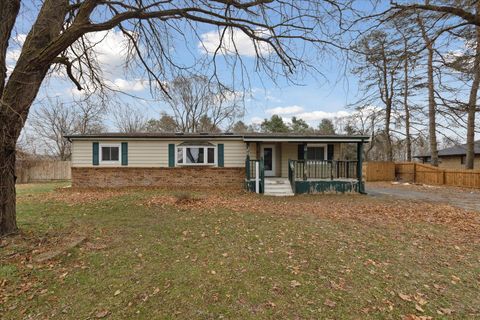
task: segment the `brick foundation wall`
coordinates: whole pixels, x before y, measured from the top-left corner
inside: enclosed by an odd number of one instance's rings
[[[72,186],[82,188],[92,187],[97,188],[109,188],[134,186],[143,187],[147,186],[156,187],[168,187],[188,189],[190,187],[197,189],[200,188],[212,188],[210,187],[242,189],[244,186],[245,172],[245,168],[227,168],[193,167],[159,168],[144,168],[122,167],[109,168],[101,167],[72,167]]]

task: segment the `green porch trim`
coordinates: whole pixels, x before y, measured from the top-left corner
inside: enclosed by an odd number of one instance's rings
[[[362,168],[363,166],[363,143],[361,143],[363,142],[357,143],[357,179],[359,183],[359,188],[358,192],[362,194],[365,194],[365,189],[363,181],[362,182],[363,176]]]
[[[121,165],[123,166],[127,166],[128,164],[128,143],[126,142],[122,142],[121,145]]]
[[[218,156],[217,157],[217,166],[220,167],[224,167],[224,144],[218,144],[217,147]]]
[[[93,142],[92,145],[92,165],[94,166],[98,166],[99,164],[99,143],[97,142]]]
[[[303,194],[307,193],[310,194],[330,192],[340,193],[351,192],[357,192],[361,193],[361,190],[364,190],[364,183],[356,181],[337,181],[333,180],[317,181],[301,181],[295,181],[295,194]]]
[[[175,167],[175,144],[169,144],[168,147],[168,166],[171,167]]]

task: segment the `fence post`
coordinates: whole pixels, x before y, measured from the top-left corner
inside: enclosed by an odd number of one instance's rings
[[[416,164],[414,161],[413,166],[413,182],[416,183]]]
[[[304,150],[304,156],[303,173],[303,180],[307,180],[306,172],[306,168],[308,157],[308,148],[306,143],[305,142],[303,146]]]
[[[259,167],[260,169],[259,161],[256,161],[255,164],[256,168],[255,169],[256,173],[255,178],[255,187],[256,193],[260,193],[260,180]]]
[[[359,186],[358,188],[359,192],[360,193],[364,194],[365,192],[362,179],[363,177],[362,178],[363,172],[362,174],[363,156],[363,141],[358,143],[357,144],[357,178]]]

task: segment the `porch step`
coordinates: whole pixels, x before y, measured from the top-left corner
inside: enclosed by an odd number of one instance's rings
[[[265,186],[264,195],[271,196],[293,196],[294,194],[292,191],[289,180],[285,178],[265,178]]]

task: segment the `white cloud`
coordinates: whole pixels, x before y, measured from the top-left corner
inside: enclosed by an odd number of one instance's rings
[[[276,114],[277,115],[284,115],[300,113],[304,111],[304,108],[296,105],[292,105],[294,106],[280,107],[279,107],[268,109],[267,108],[266,113],[272,115]]]
[[[214,54],[221,43],[221,47],[218,52],[219,54],[230,55],[238,54],[243,56],[254,57],[258,54],[263,55],[268,55],[274,51],[271,46],[264,42],[253,41],[251,38],[242,31],[238,29],[227,29],[224,33],[224,29],[217,30],[208,32],[201,35],[201,40],[198,45],[199,49],[203,52],[209,54]],[[260,36],[266,36],[267,32],[263,30],[259,29],[254,32]]]
[[[146,80],[138,79],[132,80],[128,80],[120,78],[116,78],[115,80],[111,81],[109,81],[109,85],[113,86],[116,89],[123,91],[143,91],[148,85],[148,81]]]
[[[127,58],[128,39],[119,31],[111,30],[109,31],[101,31],[88,34],[87,38],[90,43],[95,44],[94,50],[97,55],[98,62],[105,71],[105,67],[110,68],[117,68],[123,65]]]
[[[350,113],[346,111],[342,110],[334,112],[317,111],[305,112],[296,114],[296,117],[308,121],[316,121],[321,120],[326,118],[328,119],[332,119],[338,117],[345,117],[350,115]]]
[[[17,45],[23,46],[24,43],[26,39],[27,35],[28,34],[21,33],[17,34],[14,38],[14,40],[19,44]]]
[[[263,118],[257,117],[252,117],[250,121],[253,124],[261,124],[264,120]]]
[[[26,34],[21,33],[16,35],[13,38],[13,43],[12,48],[9,48],[6,53],[6,59],[7,75],[10,75],[17,61],[20,56],[22,47],[24,43],[27,36]]]

